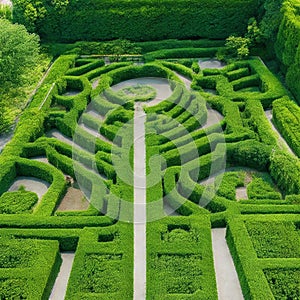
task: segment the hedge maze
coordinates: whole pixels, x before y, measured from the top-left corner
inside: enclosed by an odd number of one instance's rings
[[[146,116],[147,225],[147,299],[217,299],[217,293],[210,228],[227,227],[227,240],[239,277],[245,299],[300,299],[299,288],[300,258],[299,211],[300,176],[298,127],[300,111],[285,89],[258,57],[254,57],[246,61],[238,61],[217,69],[201,69],[197,60],[215,56],[217,47],[202,47],[184,51],[180,48],[164,50],[153,49],[138,63],[126,59],[108,64],[101,58],[94,56],[62,55],[53,64],[47,77],[19,121],[13,138],[0,155],[0,240],[1,246],[0,265],[0,299],[48,299],[61,263],[59,252],[76,252],[65,299],[132,299],[133,293],[133,122],[136,107],[144,108]],[[20,176],[35,178],[49,183],[48,191],[40,198],[25,186],[13,191],[7,191]],[[88,201],[88,208],[75,210],[65,197],[70,186],[85,193],[73,201]],[[295,153],[291,154],[280,143],[264,113],[272,107],[275,124]],[[151,83],[153,79],[160,80],[164,90],[170,90],[167,98],[159,98],[159,91]],[[141,78],[147,79],[148,84],[135,84],[115,89],[114,85]],[[63,201],[68,209],[57,210]],[[238,193],[239,188],[244,190],[243,198]]]

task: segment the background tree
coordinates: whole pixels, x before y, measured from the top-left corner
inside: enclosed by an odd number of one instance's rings
[[[250,43],[251,45],[251,41],[250,39],[246,37],[234,36],[229,36],[226,40],[225,46],[226,46],[227,55],[233,57],[240,59],[244,59],[248,57],[250,52],[249,49]]]
[[[23,107],[27,94],[26,90],[32,83],[36,81],[40,73],[37,69],[37,62],[43,63],[43,59],[39,54],[39,38],[37,35],[28,33],[24,26],[10,23],[10,21],[0,18],[0,103],[0,133],[8,130]]]
[[[1,4],[0,2],[0,19],[3,19],[12,20],[12,11],[11,6],[6,4]]]
[[[29,68],[33,68],[37,64],[39,55],[39,38],[37,35],[28,33],[23,25],[13,24],[4,19],[0,19],[0,29],[1,27],[0,36],[0,75],[1,89],[17,85],[21,83],[24,78],[24,75]]]

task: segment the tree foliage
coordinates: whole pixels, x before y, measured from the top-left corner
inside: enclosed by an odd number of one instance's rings
[[[239,59],[243,59],[248,57],[250,52],[249,50],[249,46],[251,42],[251,40],[250,39],[245,37],[235,36],[232,35],[232,36],[227,37],[225,45],[227,49],[227,53],[230,55]]]
[[[0,4],[0,19],[4,19],[11,20],[12,18],[12,10],[10,6],[5,4]]]
[[[0,19],[0,29],[1,27],[0,36],[0,80],[2,87],[20,84],[24,74],[28,68],[34,67],[37,63],[39,55],[39,37],[34,34],[29,34],[24,26],[10,23],[8,20]]]

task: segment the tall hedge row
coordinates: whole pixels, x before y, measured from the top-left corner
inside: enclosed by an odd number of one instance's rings
[[[259,4],[259,0],[233,0],[229,2],[224,0],[178,0],[174,6],[174,0],[123,0],[119,1],[101,0],[79,0],[60,1],[14,0],[14,21],[25,25],[29,30],[37,32],[43,39],[64,42],[69,42],[81,40],[109,40],[119,38],[125,38],[136,41],[159,40],[170,38],[186,39],[191,38],[203,38],[222,39],[233,33],[241,34],[246,30],[247,20],[251,17],[256,15],[256,11]]]
[[[286,0],[283,5],[283,16],[279,30],[275,47],[277,57],[282,64],[284,69],[287,71],[286,76],[286,81],[288,86],[292,92],[299,102],[300,100],[300,25],[299,10],[299,6],[297,6],[298,1],[292,0]]]

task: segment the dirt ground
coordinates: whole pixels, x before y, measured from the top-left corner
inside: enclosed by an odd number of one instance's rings
[[[66,194],[62,200],[57,210],[60,211],[77,211],[84,210],[88,209],[89,205],[89,202],[85,199],[84,195],[81,191],[81,190],[73,188],[74,187],[69,187]]]

